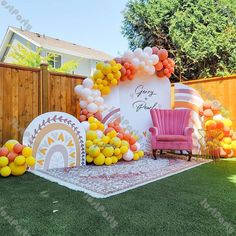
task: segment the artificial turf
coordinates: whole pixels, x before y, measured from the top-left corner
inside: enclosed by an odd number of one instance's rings
[[[227,235],[227,231],[226,226],[219,222],[219,216],[215,217],[209,212],[209,208],[205,209],[201,204],[206,198],[210,208],[216,208],[223,219],[229,223],[235,230],[231,235],[236,235],[236,158],[231,160],[223,160],[206,164],[182,173],[112,197],[105,199],[96,199],[88,198],[84,193],[73,191],[28,173],[21,177],[0,178],[0,208],[5,207],[0,212],[0,236],[24,235],[17,231],[17,226],[19,231],[23,229],[27,230],[30,235],[50,236],[71,235],[143,235],[190,235],[194,235],[198,236],[207,235]],[[109,221],[104,218],[105,212],[110,216],[119,224],[113,230]],[[104,209],[103,213],[99,212],[93,204],[100,204],[100,208]],[[7,222],[11,221],[6,216],[12,217],[15,221],[15,226]],[[1,214],[6,214],[3,218]]]

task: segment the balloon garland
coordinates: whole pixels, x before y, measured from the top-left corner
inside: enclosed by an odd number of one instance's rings
[[[208,150],[208,154],[214,157],[218,158],[223,157],[227,158],[232,157],[236,155],[236,133],[232,129],[232,122],[230,119],[224,118],[221,114],[221,112],[217,105],[214,105],[214,103],[210,101],[205,101],[199,113],[203,120],[203,123],[206,134],[205,137],[206,142],[206,146]]]
[[[143,49],[138,48],[133,51],[129,50],[126,51],[121,58],[115,58],[110,61],[97,63],[95,71],[91,78],[86,78],[81,85],[77,85],[75,88],[75,93],[79,96],[81,111],[79,117],[80,122],[82,123],[86,131],[86,143],[87,163],[93,163],[96,165],[108,165],[115,164],[122,159],[126,161],[137,160],[144,156],[144,152],[140,149],[140,145],[138,142],[138,137],[128,133],[121,125],[119,121],[110,124],[106,127],[101,123],[102,119],[102,112],[107,108],[104,102],[103,96],[109,95],[112,87],[116,86],[121,82],[134,79],[137,73],[145,73],[149,75],[153,75],[156,74],[160,79],[165,78],[169,78],[174,71],[175,62],[169,58],[167,50],[154,47],[147,47]]]
[[[23,145],[21,145],[18,141],[14,140],[10,140],[5,143],[3,147],[0,148],[0,176],[5,177],[7,177],[11,175],[15,176],[19,176],[23,175],[26,171],[28,167],[32,167],[35,165],[36,161],[34,157],[32,155],[32,149]]]

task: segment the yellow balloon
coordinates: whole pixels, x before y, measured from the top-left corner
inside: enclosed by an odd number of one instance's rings
[[[96,131],[89,130],[88,132],[87,130],[86,136],[87,140],[93,140],[97,138],[97,134]]]
[[[230,127],[232,126],[232,121],[229,119],[223,119],[222,122],[223,122],[225,126]]]
[[[103,135],[102,140],[105,144],[108,144],[110,140],[110,137],[108,136],[104,136]]]
[[[25,158],[26,157],[32,156],[32,148],[28,147],[25,147],[24,149],[23,147],[22,154]]]
[[[111,82],[112,85],[114,86],[118,84],[118,81],[116,79],[112,79]]]
[[[114,130],[113,130],[106,135],[109,136],[111,138],[113,138],[117,136],[117,132]]]
[[[94,145],[93,145],[89,148],[89,152],[88,152],[91,157],[98,157],[100,153],[100,148],[98,146]]]
[[[102,70],[104,66],[104,63],[102,62],[100,62],[96,64],[96,69],[98,70]]]
[[[105,64],[102,70],[103,74],[107,75],[107,74],[111,73],[111,65],[109,64]]]
[[[107,157],[106,159],[105,157],[105,165],[109,165],[108,166],[112,164],[112,158],[111,157]]]
[[[120,152],[120,148],[115,148],[114,153],[115,157],[116,156],[120,155],[121,151]]]
[[[138,151],[138,153],[139,157],[143,157],[144,156],[144,152],[142,150]]]
[[[102,152],[105,156],[106,157],[111,157],[114,153],[114,148],[111,146],[107,146],[109,147],[105,147]]]
[[[94,159],[94,164],[97,165],[103,165],[105,162],[105,156],[101,153],[100,152],[99,156]]]
[[[24,165],[26,161],[26,160],[25,156],[21,155],[19,156],[17,156],[14,161],[14,163],[18,166]]]
[[[100,88],[99,86],[99,88],[101,91],[102,95],[106,95],[110,94],[111,90],[109,86],[107,86]]]
[[[86,160],[88,163],[92,163],[93,161],[93,157],[89,156],[91,155],[86,155]]]
[[[104,124],[100,123],[99,122],[98,128],[99,130],[104,131],[105,127]]]
[[[90,124],[95,122],[97,120],[93,117],[89,117],[88,120],[88,121]]]
[[[118,65],[114,65],[112,68],[112,72],[117,73],[119,70],[119,66]]]
[[[126,146],[121,146],[120,150],[123,155],[125,153],[130,149]]]
[[[6,167],[1,168],[0,173],[2,177],[6,177],[10,176],[11,172],[11,170],[9,166],[4,166]]]
[[[13,149],[14,145],[20,143],[16,140],[9,140],[4,144],[4,147],[6,147],[10,153]]]
[[[11,174],[14,176],[19,176],[23,175],[26,171],[27,167],[27,165],[25,164],[21,166],[17,166],[14,162],[11,162],[9,165],[9,166],[11,170]]]
[[[128,142],[124,140],[123,139],[121,145],[123,146],[127,146],[129,149],[129,145],[130,146]]]
[[[8,165],[9,161],[7,157],[2,156],[1,158],[0,156],[0,167],[4,167]]]
[[[91,140],[87,140],[86,143],[86,147],[88,148],[93,145],[93,142]]]
[[[90,125],[90,129],[93,130],[97,130],[98,128],[97,124],[95,123],[91,123]]]
[[[121,142],[120,138],[116,137],[112,137],[114,138],[111,138],[110,143],[111,144],[118,148],[121,146]]]
[[[114,78],[113,74],[111,73],[110,72],[107,76],[108,81],[109,80],[113,80]]]
[[[226,144],[231,144],[232,140],[230,137],[225,137],[224,139],[223,137],[223,142]]]
[[[140,158],[138,153],[136,152],[134,155],[133,160],[137,161],[138,159],[139,161],[139,157]]]
[[[27,157],[26,160],[26,164],[31,167],[33,167],[35,165],[36,161],[34,157],[30,156],[31,157]]]
[[[236,150],[236,140],[232,141],[231,145],[232,149]]]
[[[111,159],[112,159],[112,163],[115,164],[118,162],[118,158],[116,156],[112,156]]]

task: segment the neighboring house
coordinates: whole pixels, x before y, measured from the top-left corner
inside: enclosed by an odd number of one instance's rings
[[[37,47],[42,49],[41,54],[43,56],[47,55],[47,53],[52,53],[55,55],[54,60],[52,64],[54,68],[58,68],[64,63],[71,60],[76,60],[79,64],[78,69],[73,73],[85,76],[89,76],[93,73],[95,69],[96,63],[100,61],[104,61],[112,59],[111,56],[103,52],[93,49],[82,46],[72,43],[57,39],[37,33],[27,31],[13,27],[9,27],[7,32],[3,40],[0,50],[0,62],[12,63],[13,59],[8,56],[10,50],[13,50],[8,46],[9,44],[13,46],[19,44],[19,43],[25,46],[29,45],[32,50],[36,51]]]

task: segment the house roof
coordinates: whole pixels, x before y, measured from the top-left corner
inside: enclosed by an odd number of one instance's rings
[[[103,61],[112,59],[112,56],[108,54],[101,51],[72,43],[62,40],[54,38],[37,33],[27,31],[17,28],[13,27],[9,27],[8,32],[7,32],[1,47],[1,50],[3,46],[4,48],[4,40],[7,44],[9,43],[8,39],[11,38],[12,33],[15,33],[21,36],[29,41],[35,45],[42,48],[57,52],[71,55],[84,58],[90,59],[99,60]]]

